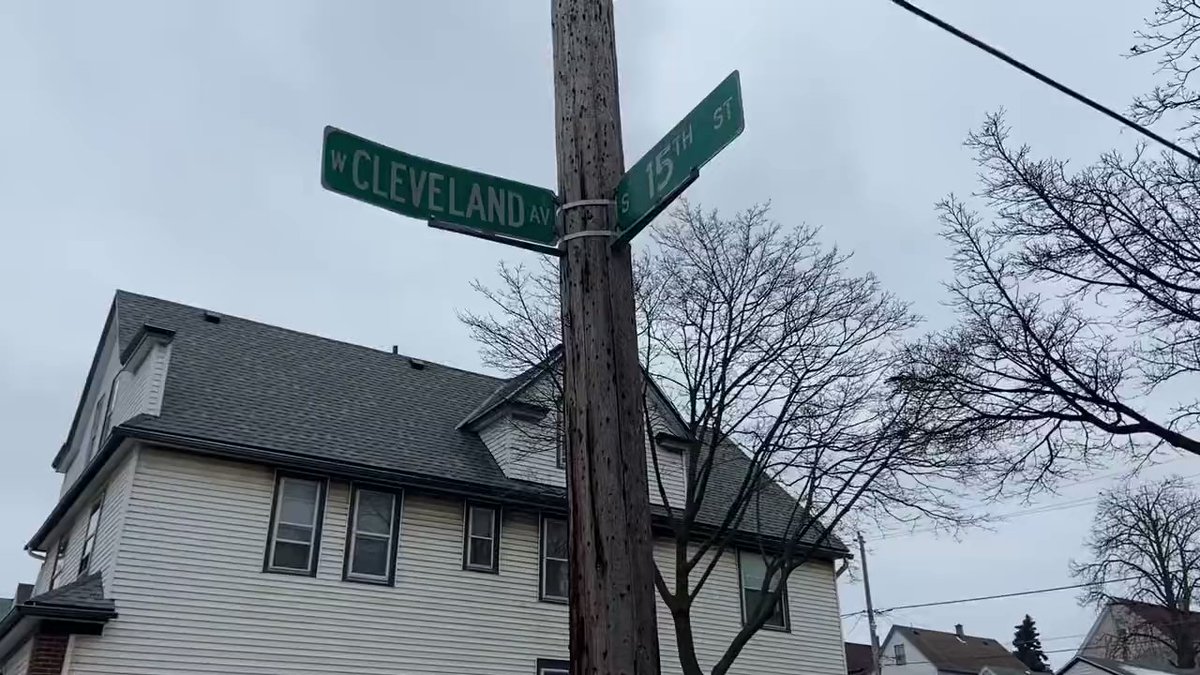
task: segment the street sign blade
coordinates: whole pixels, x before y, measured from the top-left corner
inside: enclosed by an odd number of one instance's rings
[[[438,162],[391,148],[327,125],[323,136],[321,185],[329,190],[406,216],[449,224],[456,231],[473,231],[488,239],[509,243],[517,239],[551,248],[556,239],[557,198],[551,190]]]
[[[672,201],[694,180],[701,168],[745,130],[739,71],[734,70],[621,178],[616,191],[618,230],[620,234],[617,243],[629,240]]]
[[[428,227],[453,232],[486,240],[500,243],[540,253],[562,257],[563,251],[556,247],[537,243],[529,241],[498,236],[484,231],[450,223],[444,221],[428,220]]]

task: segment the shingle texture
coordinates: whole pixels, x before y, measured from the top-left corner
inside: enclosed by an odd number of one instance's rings
[[[101,574],[95,573],[80,578],[59,588],[32,597],[24,604],[70,608],[114,611],[115,605],[112,599],[105,598]]]
[[[955,632],[944,632],[898,625],[893,627],[894,631],[902,635],[920,650],[921,654],[940,671],[959,673],[978,673],[982,667],[987,666],[1002,668],[1024,669],[1024,664],[1013,656],[1008,649],[993,639],[967,635],[960,637]],[[911,654],[907,657],[910,663],[918,660],[918,656]]]
[[[126,426],[340,462],[388,471],[462,481],[518,494],[564,491],[507,478],[477,434],[458,426],[498,402],[523,385],[525,375],[508,380],[428,362],[418,370],[403,356],[225,315],[217,323],[205,319],[205,310],[119,290],[116,296],[118,331],[122,349],[145,324],[175,331],[161,415],[132,419]],[[718,523],[750,464],[736,448],[729,448],[717,464],[700,520]],[[795,502],[780,488],[771,484],[742,529],[753,529],[759,518],[766,533],[781,534]],[[831,538],[828,547],[843,549],[841,542]],[[808,539],[820,533],[813,527]]]

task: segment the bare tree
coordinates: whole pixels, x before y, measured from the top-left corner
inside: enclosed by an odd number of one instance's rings
[[[904,385],[944,398],[946,418],[961,426],[974,426],[986,443],[1021,447],[1027,462],[1049,473],[1116,457],[1144,460],[1162,445],[1200,454],[1195,424],[1200,408],[1188,389],[1200,369],[1200,166],[1168,154],[1154,156],[1141,146],[1128,155],[1110,151],[1091,165],[1072,171],[1064,159],[1035,157],[1029,147],[1012,142],[1001,114],[994,114],[966,140],[981,168],[980,204],[973,207],[951,196],[938,205],[944,236],[953,246],[956,277],[948,286],[959,324],[912,347]],[[1197,64],[1193,45],[1200,34],[1200,5],[1190,1],[1163,0],[1132,53],[1157,55],[1170,80],[1134,104],[1134,111],[1147,123],[1169,114],[1191,115],[1184,128],[1193,129],[1200,104],[1187,83]]]
[[[1189,669],[1196,666],[1198,642],[1200,638],[1200,616],[1192,614],[1192,603],[1200,578],[1200,500],[1194,488],[1178,477],[1154,483],[1107,493],[1101,497],[1087,545],[1091,560],[1072,563],[1072,573],[1085,582],[1092,583],[1081,597],[1082,602],[1099,606],[1114,604],[1125,607],[1123,628],[1106,646],[1112,656],[1124,658],[1165,651],[1174,667]],[[1102,584],[1113,579],[1123,579],[1121,584]],[[1119,596],[1108,592],[1114,586],[1121,589]],[[1138,607],[1135,603],[1148,603],[1151,607]]]
[[[1151,55],[1158,58],[1159,72],[1167,78],[1148,93],[1135,99],[1131,111],[1142,124],[1155,124],[1165,116],[1180,117],[1179,130],[1195,141],[1200,120],[1196,113],[1200,108],[1200,94],[1188,82],[1200,65],[1194,51],[1200,36],[1200,4],[1194,0],[1160,0],[1155,12],[1145,23],[1144,28],[1135,34],[1139,41],[1130,50],[1130,56]]]
[[[972,523],[974,518],[960,508],[961,491],[1013,468],[1004,456],[967,450],[970,439],[954,427],[936,428],[927,423],[938,397],[896,388],[891,382],[901,337],[918,319],[871,276],[850,275],[845,254],[821,246],[813,228],[786,229],[768,219],[766,207],[753,208],[727,219],[684,205],[651,229],[652,245],[635,267],[641,345],[645,367],[646,425],[660,511],[657,523],[673,543],[673,560],[657,570],[656,587],[673,620],[682,670],[689,675],[725,673],[754,634],[767,625],[784,621],[785,588],[791,574],[818,553],[835,547],[835,531],[851,511],[907,521],[922,518],[951,528]],[[499,290],[478,287],[493,303],[495,314],[463,314],[488,363],[513,372],[553,372],[557,303],[553,276],[502,266]],[[743,625],[715,662],[702,665],[696,653],[692,610],[723,556],[756,555],[743,565],[745,611]],[[664,397],[680,412],[687,440],[685,494],[673,494],[662,469],[667,458],[652,435],[662,429],[653,400]]]

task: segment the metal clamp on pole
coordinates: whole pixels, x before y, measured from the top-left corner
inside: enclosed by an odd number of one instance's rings
[[[611,206],[615,212],[616,201],[609,199],[586,199],[566,203],[559,206],[556,215],[560,232],[562,227],[562,215],[564,211],[574,208],[593,206]],[[578,232],[567,234],[560,237],[557,245],[561,249],[565,248],[565,243],[573,239],[591,237],[615,237],[618,233],[614,230],[583,230]]]

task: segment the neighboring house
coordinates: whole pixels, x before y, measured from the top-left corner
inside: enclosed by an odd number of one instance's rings
[[[1011,669],[1025,671],[1025,665],[1013,656],[1005,646],[993,639],[967,635],[960,624],[955,626],[955,632],[944,632],[912,627],[894,625],[885,639],[881,651],[881,675],[938,675],[943,673],[976,675],[985,667]]]
[[[1076,656],[1068,664],[1058,671],[1056,675],[1176,675],[1195,674],[1196,670],[1181,670],[1168,667],[1155,667],[1132,664],[1105,658],[1089,656]]]
[[[846,663],[846,669],[847,675],[871,675],[874,671],[873,655],[871,645],[845,642],[844,648]]]
[[[558,450],[529,451],[519,430],[549,414],[523,401],[522,392],[540,381],[529,375],[506,380],[119,291],[107,319],[66,441],[51,463],[64,476],[60,500],[25,547],[44,561],[32,595],[0,620],[0,671],[7,675],[282,673],[386,674],[459,673],[563,675],[568,654],[567,576],[564,475]],[[791,576],[779,620],[748,642],[731,672],[842,675],[846,671],[833,564],[849,552],[833,538]],[[762,523],[764,535],[738,534],[735,549],[719,558],[693,610],[698,658],[711,667],[743,623],[743,606],[756,601],[761,567],[759,544],[769,547],[792,498],[771,483],[745,521]],[[667,495],[685,493],[684,428],[673,408],[659,399],[653,417]],[[714,523],[751,465],[735,449],[718,459],[701,521]],[[663,673],[679,672],[671,617],[658,603]],[[665,536],[655,547],[660,560],[670,561],[674,551]]]
[[[1123,599],[1115,599],[1107,604],[1100,612],[1077,652],[1080,657],[1111,659],[1132,664],[1171,668],[1176,662],[1175,640],[1190,639],[1200,650],[1200,614],[1184,613],[1159,605]]]

